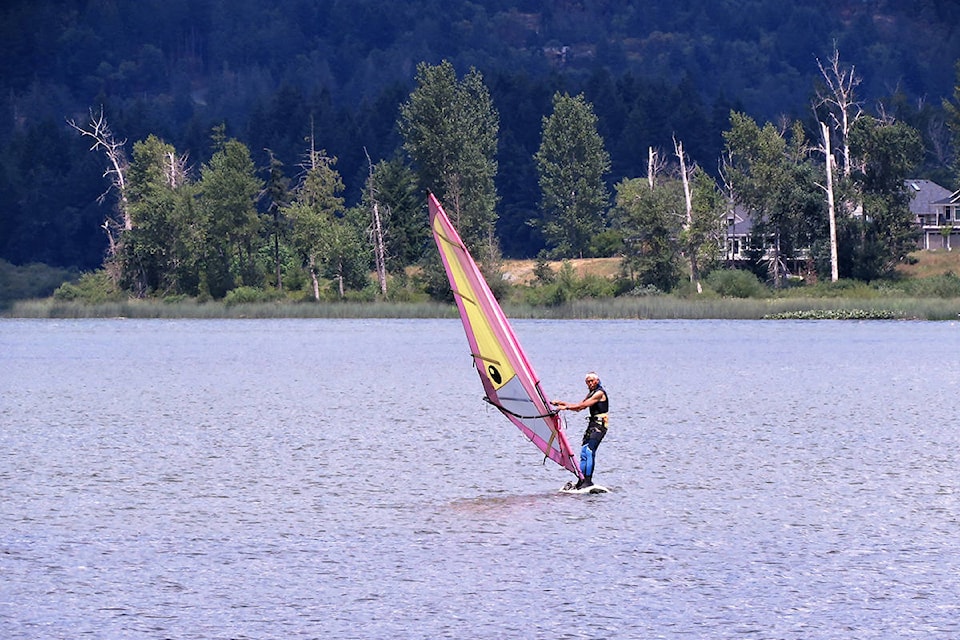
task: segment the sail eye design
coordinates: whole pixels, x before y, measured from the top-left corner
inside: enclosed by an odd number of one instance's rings
[[[490,377],[495,384],[500,384],[502,380],[501,375],[497,368],[493,365],[488,365],[488,372]]]

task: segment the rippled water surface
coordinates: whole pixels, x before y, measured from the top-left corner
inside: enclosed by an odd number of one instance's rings
[[[522,321],[514,324],[551,397],[579,401],[586,369],[597,369],[611,398],[612,429],[598,452],[596,479],[612,489],[606,496],[569,496],[555,492],[571,476],[555,466],[544,466],[537,450],[482,400],[459,322],[446,320],[74,321],[4,320],[0,333],[0,638],[22,638],[954,638],[960,636],[960,330],[956,323]],[[568,425],[578,443],[584,420],[578,415]]]

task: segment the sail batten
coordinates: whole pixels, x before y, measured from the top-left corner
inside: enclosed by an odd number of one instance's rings
[[[494,406],[551,460],[580,477],[580,470],[563,430],[563,424],[557,412],[551,409],[549,401],[507,318],[466,247],[436,198],[430,193],[429,202],[431,228],[452,289],[473,359],[485,393],[485,399]]]

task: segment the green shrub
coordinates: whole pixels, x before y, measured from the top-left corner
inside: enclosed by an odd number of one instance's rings
[[[707,284],[721,297],[744,298],[760,298],[769,296],[769,290],[753,273],[738,269],[724,269],[711,272],[706,279]]]
[[[941,275],[907,281],[903,282],[903,287],[911,294],[920,297],[960,298],[960,278],[951,272]]]
[[[20,266],[16,266],[4,260],[0,260],[0,305],[17,300],[46,297],[52,294],[61,284],[77,275],[74,271],[52,267],[37,263]]]
[[[229,291],[224,298],[224,302],[227,307],[240,304],[248,304],[274,302],[281,300],[283,297],[283,293],[273,290],[264,290],[248,286],[242,286]]]
[[[860,280],[842,279],[835,282],[821,281],[812,286],[794,287],[779,292],[779,296],[790,297],[840,298],[861,299],[872,299],[882,296],[877,288]]]
[[[125,294],[117,288],[113,280],[105,270],[83,274],[76,283],[63,283],[53,294],[53,298],[58,301],[65,302],[80,302],[86,304],[99,304],[120,301],[126,298]]]

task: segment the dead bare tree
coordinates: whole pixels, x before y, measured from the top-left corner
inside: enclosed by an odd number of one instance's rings
[[[165,160],[165,174],[167,185],[172,189],[176,189],[185,183],[188,172],[188,165],[189,155],[187,152],[177,157],[173,151],[166,153]]]
[[[938,116],[930,119],[927,129],[927,153],[935,159],[937,166],[945,168],[952,166],[953,162],[953,155],[950,132],[944,119]]]
[[[647,177],[649,188],[654,190],[656,178],[666,167],[666,160],[660,157],[659,152],[652,147],[648,147],[648,173]]]
[[[732,180],[730,175],[733,162],[729,151],[723,153],[718,161],[718,177],[726,202],[726,215],[727,220],[723,232],[726,258],[731,265],[735,257],[732,234],[736,221],[736,198]]]
[[[694,234],[693,206],[690,185],[690,177],[695,170],[696,166],[687,167],[683,144],[674,137],[673,141],[676,155],[679,161],[680,171],[685,200],[685,220],[683,228],[688,240],[685,247],[690,263],[690,280],[696,287],[698,294],[702,294],[702,286],[700,282],[698,260],[697,256],[699,248],[692,239]]]
[[[835,161],[831,146],[830,128],[826,123],[820,122],[822,138],[822,145],[820,149],[824,154],[826,170],[826,185],[820,185],[826,193],[828,207],[831,272],[831,282],[837,282],[839,278],[838,271],[838,251],[835,202],[833,178],[833,168]]]
[[[126,174],[129,164],[125,150],[126,139],[121,140],[116,137],[107,123],[102,105],[98,115],[90,109],[90,122],[82,126],[71,119],[66,123],[85,137],[90,137],[94,141],[89,151],[102,151],[107,157],[109,164],[103,175],[110,178],[110,186],[97,200],[102,203],[111,190],[116,189],[118,193],[116,209],[123,221],[119,222],[112,216],[108,216],[102,226],[108,235],[110,256],[116,256],[119,231],[128,231],[132,229],[132,221],[129,209],[126,188]]]
[[[365,146],[364,151],[367,158],[369,171],[368,184],[369,195],[372,211],[372,221],[369,232],[374,251],[376,273],[381,294],[386,297],[387,291],[386,252],[383,228],[379,208],[379,202],[375,187],[373,163]]]
[[[848,68],[841,64],[838,49],[835,47],[828,66],[824,66],[818,57],[817,62],[829,92],[818,92],[818,105],[827,106],[831,117],[841,136],[843,164],[842,170],[844,177],[850,177],[852,166],[851,153],[849,143],[849,132],[854,123],[863,113],[861,105],[856,99],[855,91],[861,80],[856,74],[853,65]]]

